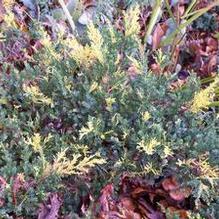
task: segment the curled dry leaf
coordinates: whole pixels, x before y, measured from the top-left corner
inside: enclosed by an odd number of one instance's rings
[[[170,197],[177,201],[181,201],[190,196],[191,194],[191,188],[187,187],[183,188],[181,188],[176,190],[170,191]]]
[[[104,212],[108,212],[114,208],[115,207],[115,203],[112,197],[114,190],[114,188],[112,184],[109,184],[105,186],[101,191],[101,195],[98,201],[101,207],[101,211]]]
[[[118,203],[118,208],[122,215],[123,213],[124,217],[124,218],[131,219],[141,219],[141,215],[139,213],[135,212],[136,208],[134,201],[135,200],[131,200],[133,199],[126,197],[124,197],[120,199]]]
[[[154,207],[145,200],[146,199],[140,198],[138,201],[139,204],[138,207],[142,215],[146,216],[146,218],[151,219],[164,219],[164,216],[162,212],[160,212],[153,208]]]
[[[158,23],[153,33],[152,38],[152,49],[155,50],[159,48],[160,43],[163,36],[165,36],[167,29],[168,28],[166,24],[164,23],[162,24]]]
[[[96,0],[82,0],[82,5],[83,3],[84,8],[95,7],[97,3]]]
[[[179,184],[176,179],[175,177],[169,177],[171,178],[166,178],[168,179],[163,180],[162,185],[165,191],[177,190],[175,189],[179,188]]]
[[[210,59],[207,65],[207,72],[210,73],[214,71],[215,69],[216,71],[216,68],[219,63],[218,64],[218,59],[217,55],[213,55]]]
[[[92,19],[96,9],[96,1],[94,0],[84,0],[82,1],[83,9],[84,9],[78,20],[78,22],[82,24],[83,25],[88,25],[91,21],[92,23]]]
[[[136,210],[134,209],[136,208],[132,199],[127,197],[124,197],[120,199],[120,203],[122,207],[128,209],[132,211]]]
[[[123,218],[130,219],[140,219],[142,218],[140,214],[134,210],[136,210],[136,204],[135,206],[134,200],[129,197],[121,197],[116,201],[113,197],[113,191],[114,189],[112,184],[109,184],[102,189],[100,198],[99,198],[97,203],[99,211],[100,212],[97,212],[98,217],[96,218],[101,219],[111,218],[120,219],[125,219]]]
[[[183,190],[182,192],[179,188],[178,190],[173,190],[169,192],[171,193],[169,193],[171,198],[175,200],[176,201],[183,201],[185,198],[185,194],[184,196]]]
[[[194,31],[190,33],[190,38],[192,39],[188,39],[185,44],[188,49],[190,53],[191,58],[192,59],[188,60],[187,66],[189,70],[190,69],[195,70],[196,73],[202,77],[207,76],[211,76],[213,72],[216,72],[218,61],[217,59],[218,55],[218,40],[213,37],[208,33],[197,33]]]
[[[153,219],[165,219],[165,210],[170,208],[171,212],[170,215],[174,215],[174,213],[183,217],[179,218],[188,218],[186,209],[188,208],[186,204],[191,193],[191,188],[181,188],[175,177],[170,177],[157,184],[151,185],[145,180],[139,177],[131,178],[124,176],[119,185],[117,196],[117,199],[113,191],[114,189],[112,183],[104,187],[98,200],[96,205],[98,206],[97,211],[98,219],[106,219],[104,218],[113,219],[131,219],[135,218],[138,219],[142,218]],[[186,202],[178,202],[182,200]]]
[[[139,196],[140,194],[144,193],[149,192],[149,190],[145,188],[139,187],[137,187],[137,188],[133,190],[131,194],[133,198],[135,198]]]
[[[207,45],[206,46],[206,52],[209,52],[207,53],[212,52],[214,52],[212,51],[218,50],[218,40],[214,39],[216,38],[211,37],[207,37],[206,40],[205,39]]]

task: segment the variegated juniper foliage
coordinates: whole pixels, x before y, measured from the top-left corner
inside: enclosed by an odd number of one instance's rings
[[[88,174],[92,177],[90,190],[95,194],[99,193],[101,187],[108,182],[117,180],[122,174],[127,172],[131,175],[142,175],[152,182],[159,177],[173,175],[181,179],[182,183],[188,184],[193,188],[195,202],[197,209],[201,201],[206,203],[209,207],[200,209],[200,214],[216,216],[218,207],[218,164],[219,149],[218,116],[215,108],[209,108],[213,100],[214,88],[218,84],[218,80],[204,90],[200,90],[200,81],[192,74],[183,88],[172,91],[170,85],[175,76],[155,75],[148,70],[147,63],[147,54],[142,50],[142,46],[137,34],[138,26],[136,15],[139,9],[137,5],[129,9],[125,21],[129,22],[129,16],[133,17],[132,22],[125,24],[126,29],[124,34],[116,30],[109,20],[100,30],[92,23],[87,29],[88,42],[82,42],[75,36],[65,38],[65,33],[60,31],[58,39],[52,41],[43,28],[39,28],[38,36],[44,47],[33,56],[34,62],[25,62],[25,67],[21,72],[11,66],[10,75],[6,74],[9,63],[2,66],[3,72],[1,76],[0,108],[0,175],[6,179],[8,183],[4,194],[5,204],[0,210],[0,216],[6,218],[11,212],[15,212],[17,216],[35,217],[39,203],[46,198],[48,192],[58,191],[64,194],[63,212],[70,212],[77,209],[77,194],[70,194],[64,182],[73,183],[83,192],[87,191],[84,177]],[[13,202],[10,183],[16,174],[23,174],[26,181],[32,180],[37,184],[24,192],[20,191],[16,206]],[[4,31],[3,35],[7,36],[8,32]]]

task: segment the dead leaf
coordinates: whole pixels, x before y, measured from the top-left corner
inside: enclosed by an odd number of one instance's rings
[[[18,174],[14,177],[13,181],[12,190],[13,201],[14,205],[17,205],[17,194],[24,186],[25,181],[24,179],[24,175],[22,174]]]
[[[58,213],[62,204],[62,200],[58,194],[56,193],[51,193],[47,201],[41,204],[39,208],[38,219],[58,219],[59,215],[59,213]]]
[[[127,73],[128,71],[128,75],[130,79],[131,80],[137,79],[136,78],[138,74],[138,71],[136,67],[132,65],[132,66],[129,67]]]
[[[92,22],[92,19],[95,12],[95,7],[90,7],[86,9],[79,18],[78,21],[79,23],[83,25],[87,25]]]
[[[169,177],[171,178],[166,178],[168,179],[163,180],[162,185],[165,191],[169,191],[174,190],[180,187],[179,186],[179,185],[175,177]]]
[[[155,210],[154,209],[153,207],[142,198],[141,198],[138,200],[140,211],[141,209],[142,215],[146,216],[146,218],[151,219],[163,219],[165,218],[163,214],[164,213],[159,212]]]
[[[101,194],[99,200],[98,199],[98,204],[100,207],[101,208],[100,211],[106,213],[104,212],[108,212],[114,209],[115,207],[115,202],[112,197],[113,196],[114,188],[112,184],[110,184],[106,185],[101,191]]]
[[[207,37],[205,41],[206,41],[207,46],[206,47],[206,52],[211,53],[209,52],[216,51],[218,50],[218,40],[217,40],[212,37]]]
[[[215,70],[216,70],[217,65],[219,64],[217,60],[218,60],[218,59],[217,55],[215,55],[211,57],[207,65],[207,72],[210,73],[211,73]]]
[[[170,208],[170,210],[175,210],[182,218],[186,218],[187,212],[183,209],[186,208],[187,210],[186,202],[178,202],[184,200],[191,195],[191,188],[180,188],[180,184],[179,184],[174,176],[168,178],[164,180],[160,183],[152,185],[146,180],[140,177],[129,177],[125,174],[122,178],[118,189],[117,198],[113,191],[113,186],[111,183],[102,189],[101,196],[97,201],[100,211],[96,213],[98,215],[97,219],[131,219],[135,218],[138,219],[142,218],[153,219],[165,219],[165,209]]]
[[[2,198],[0,198],[0,207],[1,207],[5,204],[5,200]]]
[[[154,74],[161,74],[162,72],[160,65],[156,63],[154,63],[150,65],[150,68]]]
[[[134,211],[136,207],[132,199],[127,197],[124,197],[120,199],[120,203],[123,208],[125,209],[129,209],[130,211]]]
[[[170,194],[170,197],[176,201],[183,201],[185,199],[185,195],[181,189],[176,189],[178,190],[174,190],[170,191],[169,196]]]
[[[118,203],[118,209],[121,215],[124,215],[124,218],[131,219],[141,219],[141,215],[139,213],[135,212],[136,208],[134,201],[135,200],[131,200],[133,199],[126,197],[124,197],[120,199]]]
[[[141,187],[138,187],[134,189],[134,192],[133,190],[131,194],[133,198],[135,198],[139,196],[139,194],[149,192],[149,190],[145,188]]]
[[[161,25],[162,24],[158,23],[153,33],[152,38],[152,49],[154,50],[158,49],[162,38],[165,34],[167,29],[167,25],[165,23]]]
[[[146,27],[152,10],[150,6],[143,6],[140,14],[139,17],[140,31],[139,35],[141,39],[144,39],[146,32]]]
[[[168,207],[167,210],[169,213],[170,219],[174,219],[176,215],[179,216],[180,219],[188,219],[189,217],[189,215],[187,211],[185,210],[178,209],[174,207]]]
[[[18,192],[20,192],[22,190],[26,191],[30,188],[34,186],[36,184],[35,180],[31,179],[30,178],[27,182],[24,178],[24,176],[21,172],[21,174],[17,174],[14,178],[13,176],[12,194],[13,198],[13,202],[16,206],[17,202]]]

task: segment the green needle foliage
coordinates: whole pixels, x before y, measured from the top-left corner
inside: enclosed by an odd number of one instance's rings
[[[180,179],[182,184],[189,185],[192,189],[196,207],[202,215],[215,216],[218,212],[218,186],[219,124],[218,115],[215,107],[208,108],[214,99],[212,89],[219,85],[217,79],[204,91],[200,89],[200,81],[192,73],[183,89],[170,90],[170,86],[174,78],[174,75],[155,75],[148,70],[147,53],[143,50],[138,34],[138,26],[137,17],[138,6],[128,8],[127,14],[134,19],[126,28],[123,33],[116,30],[109,21],[100,29],[93,24],[88,27],[87,39],[82,42],[73,36],[66,37],[64,33],[58,35],[57,39],[52,41],[43,28],[38,28],[38,34],[34,33],[36,38],[40,40],[43,46],[34,56],[32,62],[24,61],[24,69],[19,71],[14,67],[5,63],[2,67],[0,86],[0,175],[7,181],[7,185],[1,196],[5,201],[0,210],[0,216],[7,219],[11,213],[28,218],[35,218],[39,203],[46,199],[46,195],[50,192],[59,192],[69,197],[69,191],[63,182],[74,183],[74,187],[79,188],[84,192],[88,190],[87,185],[83,177],[90,176],[91,190],[96,196],[104,184],[117,181],[122,174],[127,173],[133,176],[141,175],[153,183],[157,178],[173,175]],[[24,181],[35,181],[34,186],[30,186],[26,191],[18,191],[16,205],[12,198],[13,177],[20,174],[24,175]],[[75,211],[78,205],[77,192],[71,196],[72,201],[71,205],[65,199],[62,210],[67,213]],[[5,30],[3,34],[7,36],[12,30]],[[204,100],[200,101],[200,94],[204,93]],[[206,207],[198,208],[204,202]],[[6,73],[10,66],[10,75]]]

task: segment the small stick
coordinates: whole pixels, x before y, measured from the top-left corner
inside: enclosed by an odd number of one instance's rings
[[[70,14],[68,9],[65,4],[64,0],[58,0],[60,5],[61,5],[62,8],[66,17],[67,18],[69,23],[71,27],[73,32],[75,32],[75,24],[71,16],[71,14]]]

